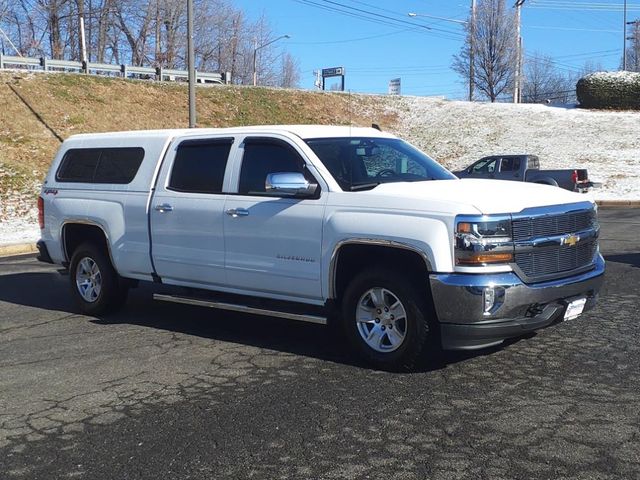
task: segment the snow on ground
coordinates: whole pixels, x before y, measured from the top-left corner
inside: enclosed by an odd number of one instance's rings
[[[640,112],[618,112],[586,110],[538,105],[524,105],[457,102],[419,97],[405,97],[397,108],[400,116],[397,133],[423,149],[452,170],[460,169],[487,155],[524,153],[539,155],[542,169],[587,168],[592,181],[603,182],[602,187],[593,191],[596,199],[640,200]]]
[[[30,243],[35,243],[40,236],[40,230],[38,224],[28,219],[22,219],[19,218],[3,221],[2,222],[0,228],[0,246],[6,245]]]
[[[382,97],[385,113],[394,112],[398,115],[398,126],[394,132],[417,145],[452,170],[459,169],[486,155],[525,153],[539,155],[542,169],[587,168],[591,179],[603,183],[602,187],[593,191],[594,199],[640,200],[640,112],[619,112],[595,111],[539,105],[524,105],[454,102],[441,99],[418,97]],[[39,236],[33,191],[24,194],[0,196],[0,245],[35,242]]]

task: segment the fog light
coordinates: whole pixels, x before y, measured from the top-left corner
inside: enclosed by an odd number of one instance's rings
[[[496,299],[496,294],[495,289],[491,287],[486,287],[483,292],[483,299],[484,313],[486,314],[490,313],[494,306]]]
[[[506,289],[501,286],[495,286],[491,285],[483,288],[483,314],[486,316],[491,315],[495,315],[505,302]]]

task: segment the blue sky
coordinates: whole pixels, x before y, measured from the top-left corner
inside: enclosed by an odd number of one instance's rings
[[[279,44],[299,59],[302,73],[300,87],[313,89],[313,69],[341,66],[346,68],[346,88],[354,92],[386,93],[389,79],[400,77],[402,81],[402,93],[406,95],[442,95],[455,99],[464,99],[466,87],[450,68],[452,56],[461,49],[463,28],[459,23],[424,17],[410,18],[409,12],[464,21],[468,16],[471,0],[234,0],[235,5],[243,9],[251,19],[265,13],[273,27],[274,35],[289,34],[292,38],[280,40]],[[522,13],[523,39],[526,55],[538,52],[552,57],[561,72],[576,72],[589,60],[600,64],[607,70],[619,69],[622,52],[623,0],[526,0]],[[628,0],[628,20],[640,18],[640,0]],[[346,11],[351,15],[340,14],[335,9]],[[510,8],[516,0],[507,0]]]

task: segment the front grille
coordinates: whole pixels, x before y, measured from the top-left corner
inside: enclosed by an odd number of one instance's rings
[[[551,247],[537,248],[532,247],[530,250],[517,252],[515,256],[515,263],[525,276],[527,281],[533,281],[548,278],[553,278],[570,275],[572,271],[580,270],[593,264],[598,247],[597,238],[588,237],[574,245],[559,245]],[[512,225],[512,231],[514,242],[525,242],[543,238],[563,235],[598,229],[597,218],[594,210],[590,209],[551,215],[545,215],[514,219]]]
[[[561,214],[519,219],[514,219],[512,227],[513,237],[514,241],[526,240],[537,237],[543,237],[573,233],[583,230],[594,228],[597,222],[594,210],[585,210]]]
[[[539,251],[515,254],[515,259],[518,266],[526,276],[532,278],[568,272],[590,265],[592,263],[597,250],[597,240],[592,240],[572,246],[564,246],[557,248],[542,249]]]

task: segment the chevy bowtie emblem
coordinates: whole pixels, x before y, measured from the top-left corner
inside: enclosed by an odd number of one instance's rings
[[[572,246],[576,245],[580,240],[580,236],[576,235],[571,235],[571,234],[565,236],[561,238],[561,245],[565,245]]]

